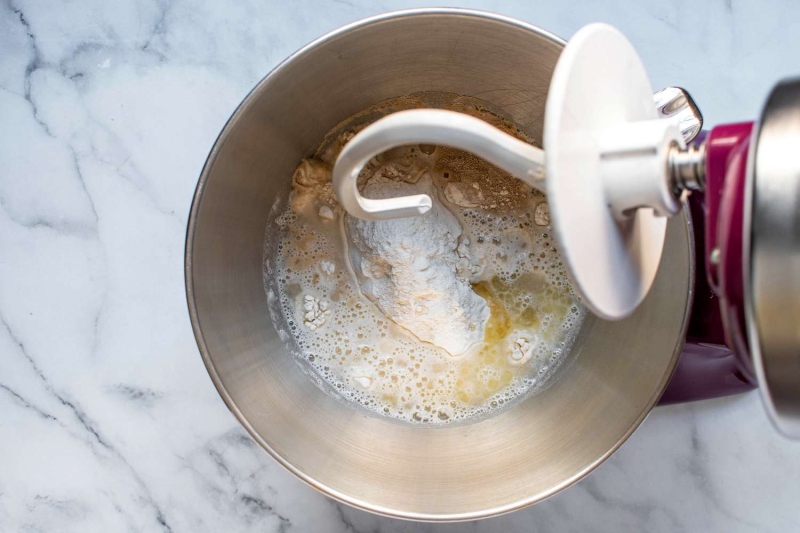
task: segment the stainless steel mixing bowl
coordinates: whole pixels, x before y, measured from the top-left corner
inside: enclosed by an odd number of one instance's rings
[[[629,319],[613,323],[587,318],[571,358],[547,389],[498,414],[473,424],[443,427],[413,425],[371,416],[322,392],[293,360],[270,319],[262,277],[262,259],[265,231],[276,231],[267,219],[275,198],[288,196],[292,172],[302,157],[311,155],[326,133],[344,119],[382,100],[421,91],[444,91],[485,99],[504,111],[536,140],[542,138],[542,121],[549,80],[565,41],[529,24],[486,13],[437,9],[392,13],[353,24],[320,38],[288,59],[261,81],[235,112],[217,140],[199,180],[189,222],[186,249],[186,285],[192,324],[203,359],[224,401],[256,441],[278,461],[313,487],[343,502],[381,514],[420,520],[467,520],[508,512],[539,501],[579,480],[615,451],[648,414],[666,385],[681,349],[691,298],[693,261],[689,218],[677,217],[671,220],[659,275],[645,303]]]

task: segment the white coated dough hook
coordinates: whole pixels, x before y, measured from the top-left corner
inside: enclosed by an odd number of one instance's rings
[[[390,149],[411,144],[438,144],[460,149],[473,153],[540,190],[544,179],[544,151],[504,133],[496,128],[477,118],[457,112],[432,109],[419,109],[394,113],[368,126],[349,141],[339,156],[333,171],[333,187],[339,201],[349,214],[358,218],[380,220],[421,215],[428,211],[432,205],[431,199],[424,194],[384,199],[371,199],[363,197],[357,189],[357,177],[367,162],[375,156]]]

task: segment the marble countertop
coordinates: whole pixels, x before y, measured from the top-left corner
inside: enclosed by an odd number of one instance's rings
[[[463,525],[419,525],[378,517],[334,503],[294,478],[251,441],[220,400],[199,357],[188,318],[183,286],[184,230],[197,177],[215,137],[237,104],[258,80],[287,55],[322,33],[367,15],[420,4],[353,0],[277,2],[216,2],[209,0],[64,1],[6,0],[0,6],[0,285],[0,532],[222,531],[231,532],[562,531],[796,531],[800,525],[800,444],[783,440],[769,424],[757,394],[656,409],[618,453],[577,485],[536,506],[495,519]],[[638,46],[656,86],[679,85],[689,88],[705,114],[707,125],[754,118],[774,81],[800,71],[800,3],[789,0],[746,2],[741,0],[616,2],[589,0],[463,1],[459,5],[495,11],[525,20],[567,38],[588,21],[606,21],[620,28]]]

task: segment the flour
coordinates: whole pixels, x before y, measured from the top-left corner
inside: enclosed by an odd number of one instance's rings
[[[303,316],[303,323],[309,330],[314,331],[324,325],[326,321],[327,315],[330,315],[331,311],[329,304],[326,300],[321,300],[309,294],[305,294],[302,302]]]
[[[531,340],[525,337],[519,337],[513,342],[510,357],[515,364],[525,364],[531,357],[535,347],[535,339],[533,343]]]
[[[330,261],[324,260],[320,262],[320,269],[324,275],[330,276],[334,274],[336,268],[334,263]]]
[[[549,208],[548,204],[546,202],[542,202],[537,205],[534,212],[534,222],[539,226],[549,226],[550,223]]]
[[[389,172],[378,172],[365,184],[364,193],[369,198],[388,198],[424,192],[431,196],[433,203],[431,210],[423,216],[381,221],[368,221],[347,216],[346,221],[351,241],[350,258],[362,291],[385,315],[414,334],[417,338],[443,348],[452,355],[461,354],[483,339],[484,328],[489,317],[489,310],[486,303],[457,272],[457,267],[470,268],[458,254],[461,227],[456,219],[439,201],[428,175],[421,176],[415,169],[392,165]],[[467,248],[461,245],[462,256]]]

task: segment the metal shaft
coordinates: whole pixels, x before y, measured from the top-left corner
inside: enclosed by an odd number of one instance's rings
[[[698,145],[690,145],[686,149],[682,149],[676,145],[672,147],[668,155],[668,170],[673,190],[677,197],[681,195],[683,191],[687,190],[694,191],[704,191],[706,186],[705,179],[705,143]]]

